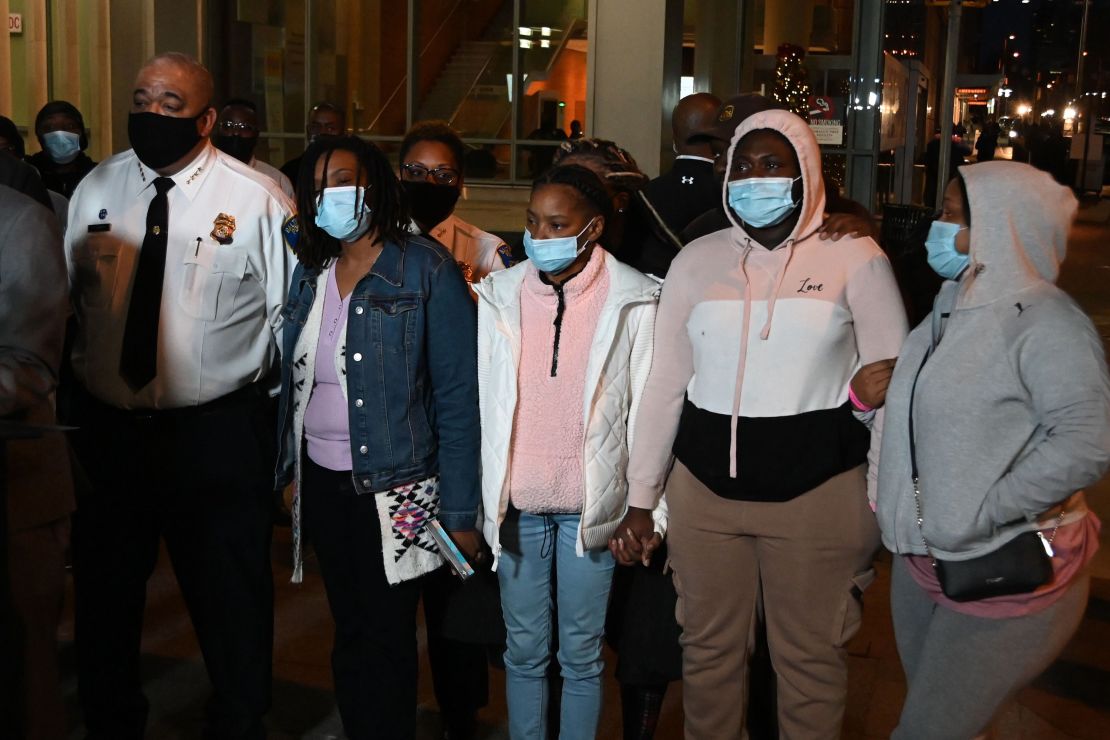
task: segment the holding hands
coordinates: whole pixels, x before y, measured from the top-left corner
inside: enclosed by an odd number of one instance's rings
[[[639,563],[645,566],[649,565],[653,552],[662,544],[662,537],[654,528],[654,521],[650,510],[630,506],[625,516],[610,539],[609,548],[615,559],[622,565],[630,566]]]

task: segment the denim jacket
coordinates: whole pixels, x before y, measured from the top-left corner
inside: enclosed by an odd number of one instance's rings
[[[354,488],[358,494],[374,493],[439,473],[441,504],[438,517],[448,529],[461,530],[475,527],[479,498],[480,433],[477,390],[476,347],[476,310],[468,288],[453,258],[439,245],[423,237],[408,237],[403,245],[387,242],[370,272],[357,283],[349,299],[346,339],[346,374]],[[284,314],[281,393],[279,407],[279,452],[276,486],[281,489],[293,479],[297,454],[301,453],[302,440],[294,439],[292,369],[294,349],[316,298],[316,280],[321,271],[300,265],[295,270]]]

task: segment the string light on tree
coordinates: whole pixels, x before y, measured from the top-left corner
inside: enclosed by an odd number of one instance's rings
[[[807,80],[807,73],[802,61],[806,51],[797,45],[783,44],[777,49],[776,81],[773,93],[773,99],[791,111],[804,117],[808,117],[809,109],[808,99],[810,91]]]

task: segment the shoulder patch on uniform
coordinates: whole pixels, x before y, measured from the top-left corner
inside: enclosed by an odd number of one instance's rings
[[[299,242],[300,232],[298,217],[294,215],[288,218],[284,223],[282,227],[282,231],[283,237],[286,243],[291,250],[296,251]]]
[[[498,256],[505,268],[511,267],[516,263],[507,244],[501,242],[496,251]]]

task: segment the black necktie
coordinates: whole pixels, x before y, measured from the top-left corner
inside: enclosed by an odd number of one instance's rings
[[[126,322],[121,351],[120,374],[134,392],[146,386],[155,376],[157,369],[158,331],[167,243],[168,201],[166,194],[175,184],[171,178],[159,177],[152,182],[157,192],[148,208],[145,234],[140,251]]]

